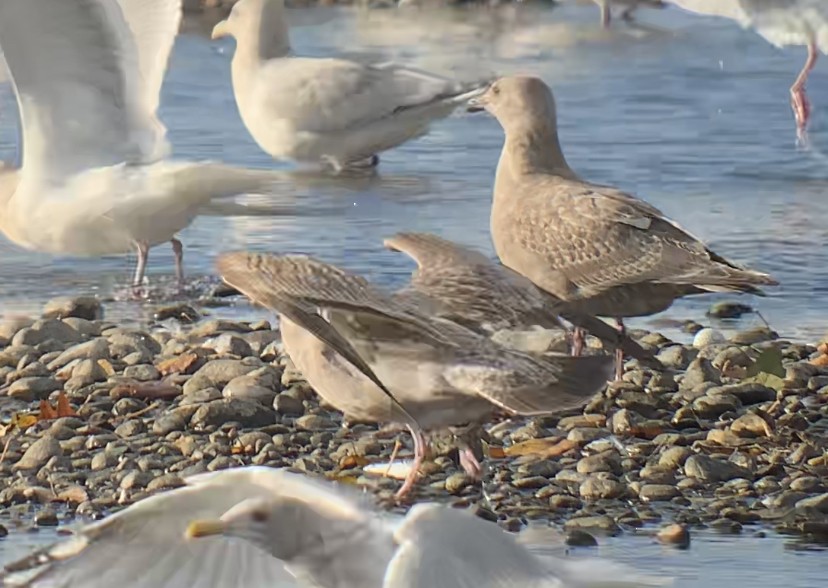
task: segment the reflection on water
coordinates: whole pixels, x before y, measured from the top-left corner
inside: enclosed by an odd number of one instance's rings
[[[752,301],[782,335],[810,339],[823,335],[828,322],[817,300],[828,287],[828,262],[819,207],[828,188],[825,122],[828,111],[828,74],[818,65],[808,84],[814,107],[811,153],[796,151],[787,94],[792,75],[802,63],[802,49],[777,50],[755,34],[725,20],[691,15],[675,10],[639,11],[637,25],[600,29],[593,10],[565,4],[553,10],[538,6],[511,5],[477,10],[372,10],[325,8],[292,11],[294,47],[300,54],[399,60],[437,72],[471,79],[494,73],[530,73],[542,76],[554,89],[558,98],[561,138],[570,163],[586,178],[620,187],[643,196],[727,256],[772,273],[784,283],[766,298]],[[401,282],[412,267],[407,259],[382,250],[382,238],[398,230],[433,231],[491,252],[488,224],[492,180],[503,136],[496,122],[488,116],[459,113],[434,125],[432,134],[383,155],[378,177],[340,181],[297,174],[280,189],[307,215],[294,218],[201,218],[183,233],[189,274],[208,275],[216,252],[232,248],[308,252],[362,273],[389,286]],[[230,86],[229,67],[231,41],[214,43],[205,36],[213,21],[184,27],[171,62],[161,108],[177,157],[218,159],[251,166],[288,168],[257,149],[239,120]],[[0,241],[0,313],[32,311],[55,293],[106,291],[128,279],[133,261],[127,258],[85,259],[55,258],[18,250]],[[0,157],[14,159],[16,135],[13,98],[7,85],[0,85]],[[702,320],[710,296],[678,302],[667,316]],[[150,252],[150,275],[171,275],[172,255],[166,246]],[[129,304],[110,309],[110,316],[140,314],[140,307]]]

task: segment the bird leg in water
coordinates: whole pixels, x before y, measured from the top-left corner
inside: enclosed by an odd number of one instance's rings
[[[142,296],[142,287],[144,279],[148,256],[149,247],[148,243],[139,241],[135,243],[137,251],[137,263],[132,285],[133,296],[140,299]]]
[[[395,495],[395,499],[399,500],[406,496],[412,489],[419,473],[420,468],[425,458],[425,451],[426,441],[422,431],[415,429],[412,425],[407,425],[412,435],[414,446],[414,459],[409,472],[402,486]]]
[[[805,91],[805,87],[807,80],[809,74],[814,67],[817,59],[817,48],[815,39],[812,38],[808,45],[808,56],[803,68],[790,89],[792,110],[793,110],[797,126],[797,135],[799,143],[807,146],[807,126],[809,121],[811,108]]]
[[[624,354],[620,346],[615,351],[615,380],[618,381],[622,380],[624,369]],[[616,325],[622,340],[626,333],[625,325],[622,318],[616,318]]]
[[[179,294],[183,293],[184,289],[183,253],[183,246],[180,240],[173,238],[170,241],[173,250],[175,262],[175,273],[178,285]]]
[[[571,355],[578,358],[583,352],[586,334],[584,329],[575,326],[572,331],[571,338],[572,343],[571,348]]]

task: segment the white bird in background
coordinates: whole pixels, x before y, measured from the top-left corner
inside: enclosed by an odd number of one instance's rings
[[[622,6],[623,8],[620,14],[620,18],[627,21],[632,21],[633,13],[641,6],[656,8],[663,8],[665,5],[663,0],[591,0],[600,7],[601,15],[601,24],[606,28],[610,26],[612,15],[612,6]]]
[[[752,28],[768,42],[779,48],[791,45],[801,45],[806,47],[808,52],[805,64],[790,89],[791,103],[797,127],[797,135],[800,143],[807,146],[807,128],[812,108],[804,90],[809,74],[816,64],[818,52],[828,54],[828,1],[824,0],[667,0],[677,6],[690,12],[728,18],[736,21],[745,28]]]
[[[169,151],[165,128],[156,115],[162,82],[181,17],[181,0],[0,0],[0,43],[19,104],[22,166],[18,169],[0,164],[0,230],[13,242],[25,248],[55,254],[91,256],[137,252],[138,258],[133,285],[137,290],[143,282],[149,248],[168,241],[172,243],[179,285],[183,282],[182,244],[174,235],[187,226],[211,199],[267,189],[275,174],[212,163],[177,162],[164,160]]]
[[[241,0],[234,5],[229,17],[215,26],[212,33],[213,40],[230,35],[236,38],[236,47],[232,62],[232,81],[237,105],[244,124],[260,147],[274,158],[313,163],[326,162],[338,170],[345,168],[374,167],[378,162],[377,153],[390,149],[427,132],[431,122],[447,116],[470,98],[480,93],[487,84],[464,84],[422,71],[388,63],[365,65],[343,59],[293,57],[291,51],[283,0]]]
[[[520,536],[512,535],[468,512],[435,504],[421,504],[412,508],[405,518],[379,513],[370,504],[368,498],[351,489],[295,473],[267,467],[246,467],[193,476],[186,480],[187,486],[147,498],[104,520],[80,529],[74,538],[39,551],[0,570],[0,586],[40,588],[267,588],[295,586],[323,588],[636,588],[670,584],[670,579],[643,575],[628,567],[595,557],[577,559],[542,556],[530,550]]]

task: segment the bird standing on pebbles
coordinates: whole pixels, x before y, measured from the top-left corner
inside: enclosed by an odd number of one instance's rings
[[[496,117],[505,132],[505,141],[496,171],[490,226],[495,249],[502,263],[530,279],[534,284],[588,314],[615,318],[623,332],[623,318],[654,314],[668,308],[680,296],[710,292],[741,292],[761,294],[758,286],[778,284],[769,275],[741,267],[721,257],[650,204],[614,188],[585,182],[569,167],[558,141],[555,102],[550,88],[539,78],[518,76],[498,79],[470,107],[474,110],[486,110]],[[579,355],[584,334],[576,330],[572,352]],[[623,354],[617,350],[616,379],[623,373]]]
[[[401,498],[411,490],[425,455],[424,432],[473,423],[485,422],[498,408],[512,415],[552,414],[581,406],[604,387],[613,363],[608,356],[572,357],[562,356],[536,357],[506,348],[452,321],[425,315],[372,287],[367,281],[331,265],[303,256],[279,256],[238,252],[222,254],[216,262],[221,278],[256,302],[280,313],[282,334],[286,352],[319,395],[346,414],[368,421],[405,423],[414,437],[414,464],[397,497]],[[469,475],[478,479],[482,469],[470,448],[460,452],[460,463]]]

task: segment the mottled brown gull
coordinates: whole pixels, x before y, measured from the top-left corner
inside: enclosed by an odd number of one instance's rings
[[[650,204],[614,188],[583,181],[567,164],[558,140],[555,104],[551,91],[542,80],[532,77],[507,77],[495,82],[472,108],[484,108],[496,117],[505,131],[505,141],[497,168],[491,215],[491,231],[496,253],[504,264],[530,279],[533,283],[585,313],[600,316],[615,317],[621,330],[624,317],[645,316],[666,310],[680,296],[710,292],[734,292],[761,293],[757,286],[778,284],[770,275],[745,269],[721,257]],[[619,378],[623,368],[620,353],[615,373]]]
[[[0,230],[13,242],[25,248],[54,254],[91,256],[138,252],[134,285],[142,285],[149,247],[169,241],[173,244],[178,278],[182,280],[182,245],[174,236],[193,221],[201,208],[215,198],[266,189],[276,174],[215,164],[165,160],[169,150],[164,127],[156,116],[162,82],[181,16],[181,0],[4,0],[0,5],[0,42],[17,97],[20,113],[22,165],[19,169],[4,165],[0,168]]]
[[[491,335],[501,329],[517,329],[537,326],[546,329],[564,328],[558,315],[591,333],[613,348],[619,347],[627,354],[649,364],[657,364],[657,360],[637,343],[599,319],[573,310],[570,305],[536,286],[528,279],[511,269],[473,249],[429,233],[402,232],[384,240],[384,245],[389,249],[404,252],[418,264],[408,284],[393,294],[396,301],[412,305],[431,315],[448,319],[480,333]]]
[[[241,0],[234,5],[229,17],[215,26],[211,37],[216,38],[231,35],[237,40],[232,63],[232,83],[239,112],[249,132],[262,149],[275,158],[315,163],[327,162],[336,169],[376,165],[378,152],[390,149],[427,132],[431,122],[446,117],[469,98],[480,93],[484,85],[460,83],[419,70],[390,63],[363,65],[346,59],[297,57],[292,56],[283,0]]]
[[[246,588],[469,588],[628,588],[666,585],[670,579],[644,575],[626,566],[595,557],[571,558],[536,554],[531,536],[508,534],[493,523],[475,517],[469,512],[434,504],[418,504],[404,517],[378,512],[366,497],[350,488],[284,470],[264,467],[245,467],[187,477],[186,486],[147,498],[110,517],[79,529],[73,538],[39,550],[0,571],[0,586],[40,588]]]
[[[365,279],[309,257],[237,253],[222,254],[216,262],[221,278],[254,301],[279,313],[285,350],[314,389],[331,404],[352,417],[380,422],[404,422],[414,435],[414,465],[397,496],[403,496],[411,490],[426,450],[423,432],[487,420],[497,408],[515,416],[549,414],[582,406],[604,386],[611,367],[611,359],[605,356],[574,358],[563,356],[535,357],[499,346],[488,338],[450,321],[421,314],[371,286]],[[480,466],[468,448],[461,451],[461,464],[472,476],[478,476]]]

